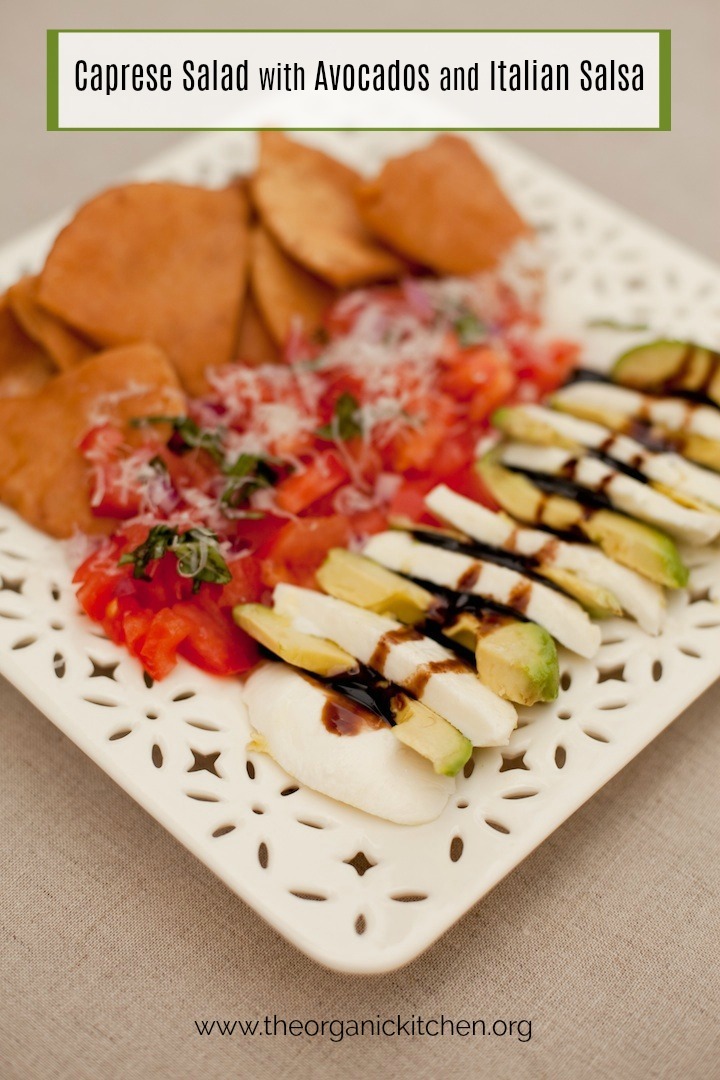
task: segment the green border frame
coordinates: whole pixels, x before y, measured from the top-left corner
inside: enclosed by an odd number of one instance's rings
[[[654,28],[536,29],[467,28],[355,29],[312,28],[292,29],[235,28],[231,29],[156,29],[66,28],[46,30],[47,63],[46,112],[46,131],[255,131],[256,127],[178,127],[166,128],[146,127],[140,128],[122,127],[59,127],[59,37],[61,33],[107,33],[111,34],[138,33],[340,33],[531,33],[535,34],[552,33],[654,33],[658,35],[659,60],[659,94],[658,127],[594,127],[588,128],[566,127],[453,127],[440,129],[383,127],[360,127],[349,129],[325,127],[300,127],[267,130],[319,131],[340,130],[374,131],[431,130],[460,131],[584,131],[588,132],[627,131],[670,131],[672,111],[671,88],[671,30]]]

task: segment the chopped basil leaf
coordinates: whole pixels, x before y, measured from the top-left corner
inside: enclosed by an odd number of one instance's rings
[[[151,528],[145,541],[119,559],[119,565],[134,565],[133,578],[151,581],[147,570],[149,563],[162,558],[169,551],[177,558],[177,569],[180,576],[193,578],[193,592],[197,591],[203,582],[226,584],[231,580],[231,574],[220,551],[216,535],[208,529],[196,527],[179,534],[176,528],[165,525],[158,525]]]
[[[320,438],[335,441],[339,439],[345,441],[361,435],[363,430],[359,415],[360,407],[356,398],[348,392],[343,392],[335,402],[333,420],[328,424],[324,425],[317,429],[316,433]]]
[[[463,347],[469,347],[486,340],[487,332],[485,324],[468,308],[461,306],[457,311],[453,324],[459,343]]]
[[[225,584],[231,581],[232,576],[219,549],[217,538],[213,532],[204,528],[196,527],[176,537],[170,548],[178,561],[177,569],[180,576],[193,578],[193,592],[197,592],[202,582]]]
[[[158,525],[151,528],[145,541],[130,552],[125,553],[120,559],[118,565],[134,565],[133,576],[138,579],[148,580],[147,567],[149,563],[163,557],[167,551],[172,540],[177,534],[176,530],[164,525]]]
[[[322,346],[329,344],[330,339],[330,335],[328,331],[325,327],[319,326],[312,332],[311,339],[314,344]]]
[[[221,498],[221,504],[235,509],[247,503],[254,492],[272,486],[276,483],[278,475],[271,462],[278,464],[276,460],[246,453],[241,453],[233,464],[225,464],[222,471],[228,479]]]
[[[153,469],[153,471],[159,474],[167,474],[168,470],[165,461],[158,455],[156,455],[148,461],[149,467]]]
[[[200,428],[198,424],[191,418],[183,416],[172,416],[156,415],[136,419],[132,421],[133,425],[138,427],[148,423],[153,424],[167,423],[172,426],[174,435],[181,442],[183,450],[197,448],[205,450],[217,464],[222,465],[224,461],[224,455],[222,447],[223,429],[208,430]]]

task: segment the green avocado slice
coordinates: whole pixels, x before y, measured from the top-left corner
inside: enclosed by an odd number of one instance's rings
[[[537,624],[490,612],[486,614],[463,613],[450,625],[443,629],[445,635],[475,652],[478,674],[484,684],[506,699],[526,706],[556,700],[559,686],[559,666],[556,646],[551,634]]]
[[[368,610],[393,617],[407,624],[412,625],[424,619],[434,603],[434,595],[422,587],[383,567],[366,557],[342,548],[331,549],[316,576],[323,590],[333,596]]]
[[[613,381],[634,389],[670,393],[681,390],[704,394],[720,405],[720,353],[690,342],[659,340],[633,348],[621,355],[614,364],[611,375]]]
[[[357,660],[334,643],[326,639],[298,631],[292,625],[290,618],[280,615],[270,608],[258,603],[246,603],[233,608],[233,617],[236,624],[261,644],[288,663],[323,677],[329,678],[358,669]]]
[[[406,694],[400,693],[393,698],[392,706],[395,725],[392,730],[399,741],[432,762],[435,773],[453,777],[462,769],[472,754],[472,743],[447,721],[425,705]]]
[[[529,416],[520,408],[507,406],[495,411],[491,417],[493,425],[503,432],[507,437],[542,446],[559,446],[574,450],[580,448],[578,443],[564,437],[549,424],[534,416]]]

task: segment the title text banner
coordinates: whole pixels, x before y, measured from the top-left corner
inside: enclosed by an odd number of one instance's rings
[[[665,30],[551,31],[142,31],[52,30],[48,32],[48,126],[50,130],[107,129],[375,128],[544,129],[626,129],[667,130],[670,126],[670,32]]]

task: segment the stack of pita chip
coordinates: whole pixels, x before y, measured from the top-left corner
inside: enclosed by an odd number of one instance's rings
[[[0,298],[0,496],[33,523],[58,536],[109,529],[111,525],[92,515],[88,505],[86,467],[76,447],[96,411],[93,403],[129,390],[112,422],[123,423],[131,413],[186,412],[186,397],[207,393],[209,370],[236,361],[249,364],[276,362],[294,331],[312,335],[322,328],[323,314],[343,290],[396,279],[414,271],[469,275],[493,267],[527,229],[488,168],[464,140],[446,134],[420,150],[388,162],[375,179],[367,181],[346,165],[277,131],[259,135],[259,162],[253,177],[216,190],[173,183],[131,183],[105,191],[82,206],[58,236],[39,275],[23,277]]]

